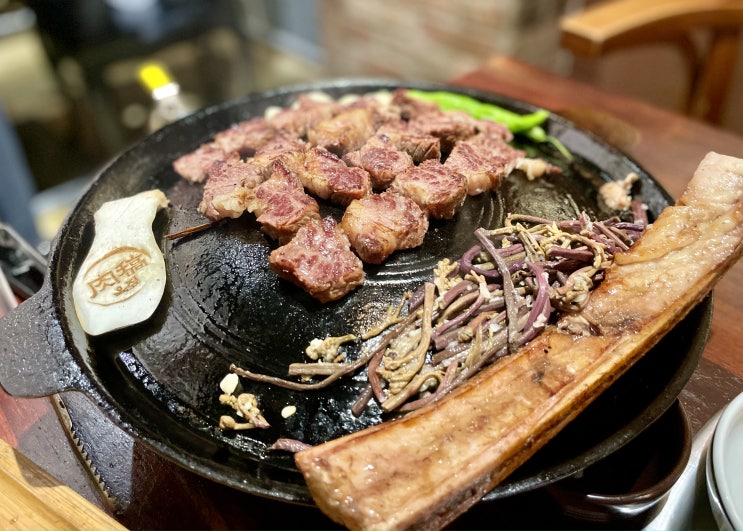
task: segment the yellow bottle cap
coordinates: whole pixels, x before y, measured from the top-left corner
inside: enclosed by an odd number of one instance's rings
[[[139,70],[139,77],[140,81],[149,92],[155,92],[157,89],[173,83],[173,81],[170,76],[164,65],[154,62],[149,62],[142,65]]]

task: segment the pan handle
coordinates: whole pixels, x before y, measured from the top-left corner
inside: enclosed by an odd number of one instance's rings
[[[52,300],[52,291],[47,281],[39,291],[0,319],[0,386],[10,395],[21,397],[40,397],[71,389],[84,390],[89,387],[87,379],[67,347],[61,327],[55,316]]]

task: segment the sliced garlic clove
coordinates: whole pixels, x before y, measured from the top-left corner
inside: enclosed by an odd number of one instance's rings
[[[162,191],[155,189],[124,198],[104,203],[94,214],[95,236],[88,254],[80,268],[73,284],[73,300],[77,316],[85,332],[91,335],[98,335],[138,323],[148,319],[159,305],[166,284],[166,271],[164,259],[152,232],[152,223],[158,210],[168,206],[168,201]]]
[[[229,395],[233,394],[236,390],[239,384],[239,378],[237,374],[233,373],[228,373],[220,382],[220,388],[223,393]]]

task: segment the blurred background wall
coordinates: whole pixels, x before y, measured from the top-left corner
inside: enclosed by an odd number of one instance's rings
[[[685,89],[682,60],[672,48],[662,45],[619,53],[593,62],[580,61],[559,46],[559,17],[601,0],[289,0],[0,0],[0,104],[19,136],[35,185],[40,192],[89,178],[110,158],[147,133],[147,120],[153,103],[137,78],[137,70],[145,59],[157,59],[168,67],[194,109],[275,86],[335,77],[362,76],[445,82],[476,67],[489,56],[497,54],[512,56],[562,75],[578,77],[611,91],[632,95],[673,110],[679,110]],[[743,135],[743,49],[734,65],[734,82],[720,125]]]
[[[575,77],[611,91],[634,96],[670,110],[682,110],[687,87],[684,60],[676,48],[668,44],[659,44],[620,51],[594,61],[577,58],[560,46],[559,18],[598,3],[602,0],[459,0],[455,3],[444,0],[409,0],[405,2],[390,0],[320,0],[321,48],[325,55],[324,66],[331,75],[368,74],[415,80],[445,81],[471,69],[493,54],[508,55],[562,75]],[[736,64],[730,64],[734,79],[719,125],[743,134],[743,40],[741,40]],[[698,41],[707,36],[699,34]]]

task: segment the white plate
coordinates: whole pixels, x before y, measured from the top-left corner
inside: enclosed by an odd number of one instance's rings
[[[743,530],[743,393],[741,393],[723,410],[714,434],[711,451],[712,463],[715,485],[724,511],[734,529]]]

